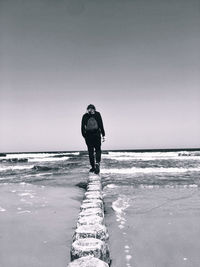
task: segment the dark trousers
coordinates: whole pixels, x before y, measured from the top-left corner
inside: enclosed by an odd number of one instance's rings
[[[85,140],[87,145],[89,156],[90,165],[91,165],[93,169],[95,166],[95,157],[96,159],[96,163],[100,163],[101,159],[101,136],[98,134],[92,134],[87,136],[86,136]],[[94,153],[95,151],[95,155]]]

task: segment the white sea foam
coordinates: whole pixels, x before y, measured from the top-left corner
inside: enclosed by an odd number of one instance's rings
[[[111,189],[116,188],[119,186],[114,184],[113,184],[109,184],[105,186],[104,189],[107,188]]]
[[[180,151],[178,152],[110,152],[107,154],[103,154],[102,157],[107,158],[114,160],[125,161],[136,160],[140,160],[147,161],[168,159],[187,160],[200,160],[200,152],[192,152],[184,151]]]
[[[24,182],[20,182],[20,185],[28,187],[26,186],[30,186],[30,184]]]
[[[71,152],[55,153],[51,153],[45,152],[47,153],[43,152],[45,153],[11,153],[6,155],[6,156],[0,158],[2,159],[6,159],[17,158],[21,159],[19,158],[42,158],[49,157],[59,156],[63,155],[64,156],[77,155],[77,156],[81,153],[79,152]]]
[[[21,192],[23,193],[19,193],[18,196],[25,197],[23,196],[27,197],[25,196],[32,198],[36,197],[34,195],[34,193],[28,192]]]
[[[199,186],[195,184],[191,184],[189,185],[188,186],[188,187],[193,188],[197,188]]]
[[[135,158],[139,157],[143,158],[144,157],[159,157],[166,156],[171,157],[178,156],[178,152],[131,152],[126,151],[122,152],[108,152],[108,154],[104,154],[103,156],[111,156],[118,157],[122,156],[131,157],[137,157]]]
[[[48,176],[54,174],[52,173],[37,173],[39,174],[30,175],[33,176],[37,176],[35,177],[40,176]],[[26,176],[27,178],[27,175]]]
[[[30,169],[34,167],[34,165],[18,165],[14,166],[6,166],[0,167],[0,173],[2,171],[13,170],[17,170]]]
[[[68,152],[64,154],[69,155],[78,155],[76,156],[80,155],[80,152],[70,152],[72,153]]]
[[[125,215],[125,211],[129,206],[129,198],[125,197],[127,196],[122,195],[120,196],[119,196],[117,200],[112,203],[112,207],[116,214],[116,221],[119,222],[118,228],[123,229],[125,227],[126,219]]]
[[[129,207],[129,199],[125,196],[119,196],[117,200],[112,203],[112,207],[117,213],[121,213]]]
[[[53,157],[47,157],[43,158],[33,158],[29,159],[29,162],[51,162],[55,161],[53,162],[58,161],[64,161],[69,159],[71,157],[63,157],[59,158]]]
[[[6,209],[0,206],[0,212],[2,212],[6,211]]]
[[[187,157],[183,156],[179,157],[180,156],[170,157],[163,156],[161,157],[151,157],[143,156],[145,157],[139,156],[111,156],[106,157],[112,160],[123,161],[131,161],[135,160],[146,161],[163,160],[173,159],[180,160],[200,160],[200,157],[194,156]]]
[[[26,174],[25,178],[26,176],[26,178],[30,177],[41,176],[48,176],[54,174],[51,172],[46,173],[48,172],[46,172],[44,173],[30,174]]]
[[[29,210],[25,210],[17,212],[18,214],[31,213],[31,211]]]
[[[123,151],[125,152],[121,151],[123,152],[108,152],[108,155],[115,156],[133,156],[146,157],[144,156],[150,157],[154,156],[157,157],[162,156],[160,157],[165,156],[172,157],[180,155],[195,155],[194,153],[192,154],[190,152],[186,151],[181,151],[171,152],[173,151],[167,152],[158,152],[160,151],[156,152],[133,152]]]
[[[200,167],[198,168],[161,168],[139,168],[134,167],[130,168],[119,168],[101,169],[101,173],[107,174],[105,173],[120,174],[125,174],[142,173],[177,173],[194,172],[200,172]]]

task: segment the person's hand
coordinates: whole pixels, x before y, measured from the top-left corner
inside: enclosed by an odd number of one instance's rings
[[[105,136],[102,137],[102,142],[105,142]]]

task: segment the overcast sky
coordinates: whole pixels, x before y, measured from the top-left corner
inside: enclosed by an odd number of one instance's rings
[[[102,149],[126,149],[200,147],[200,9],[198,0],[49,0],[0,0],[0,151],[34,151],[77,150],[86,148],[80,130],[81,118],[88,104],[93,103],[101,113],[103,117],[107,140]]]

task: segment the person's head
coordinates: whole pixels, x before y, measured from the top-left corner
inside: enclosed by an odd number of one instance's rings
[[[94,114],[96,110],[95,106],[92,104],[91,104],[87,106],[87,112],[91,114]]]

